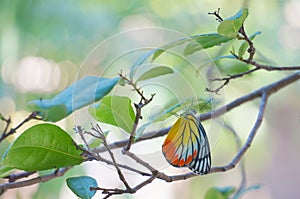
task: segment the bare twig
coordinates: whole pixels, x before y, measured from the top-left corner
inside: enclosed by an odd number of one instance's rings
[[[220,22],[224,21],[222,20],[224,19],[220,16],[219,12],[220,14],[220,8],[217,9],[219,10],[212,12],[207,13],[210,15],[214,15],[215,16],[217,21]]]
[[[143,107],[142,104],[135,104],[136,113],[135,115],[135,119],[131,133],[129,138],[127,142],[127,146],[124,148],[127,152],[131,147],[132,142],[133,143],[135,136],[136,132],[139,122],[139,121],[141,117],[141,108]]]
[[[87,141],[84,136],[84,132],[82,127],[80,126],[76,126],[75,128],[74,126],[74,131],[80,135],[81,139],[84,143],[84,144],[89,151],[91,150]]]
[[[155,94],[152,94],[150,98],[148,100],[144,95],[142,90],[141,92],[141,89],[137,87],[136,83],[135,83],[131,80],[129,79],[121,73],[119,73],[119,76],[123,79],[130,85],[132,86],[134,90],[138,93],[141,98],[141,102],[139,103],[147,104],[152,100]]]
[[[31,175],[35,174],[37,172],[19,172],[21,173],[9,174],[11,175],[4,177],[7,178],[8,178],[8,182],[14,182],[19,179],[23,178],[28,177]]]
[[[249,45],[248,50],[247,48],[247,52],[249,53],[249,56],[247,60],[247,63],[252,61],[256,52],[256,50],[252,41],[248,36],[246,33],[243,23],[242,25],[238,32],[243,36],[239,38],[243,40],[245,40]]]
[[[139,94],[141,98],[139,103],[138,104],[134,104],[136,111],[135,119],[133,127],[128,140],[127,145],[124,149],[124,150],[128,151],[130,148],[132,143],[133,143],[135,136],[137,127],[141,118],[141,112],[142,108],[148,104],[152,101],[155,94],[151,94],[151,96],[148,100],[144,95],[142,90],[141,92],[141,89],[137,87],[136,83],[135,83],[130,79],[129,79],[121,73],[119,73],[119,76],[130,85],[134,88],[135,91]]]
[[[98,124],[94,127],[92,127],[92,130],[96,131],[100,136],[103,142],[103,144],[106,148],[112,160],[114,166],[118,174],[120,179],[123,183],[128,191],[129,190],[131,189],[131,188],[127,182],[125,178],[117,164],[116,160],[112,152],[109,148],[107,143],[106,138],[103,133],[102,130]]]
[[[13,189],[17,188],[24,187],[40,183],[49,181],[55,178],[63,176],[71,167],[65,167],[67,168],[62,168],[55,171],[47,175],[41,176],[36,177],[28,180],[13,182],[11,182],[3,184],[0,185],[0,195],[4,193],[6,190]]]
[[[218,94],[221,89],[230,82],[230,80],[242,77],[245,75],[249,74],[256,71],[260,69],[261,68],[256,68],[240,73],[233,75],[228,75],[228,77],[220,78],[215,78],[210,80],[213,81],[224,81],[224,83],[222,85],[215,89],[212,89],[206,88],[206,91],[210,92],[214,92],[214,93]]]
[[[26,123],[33,119],[39,120],[42,119],[38,117],[38,112],[32,112],[28,117],[23,120],[20,124],[13,128],[11,128],[8,132],[8,128],[11,122],[11,119],[10,118],[6,119],[3,117],[0,118],[7,123],[5,129],[0,138],[0,142],[1,142],[9,136],[15,133],[16,133],[17,130]]]
[[[156,169],[146,162],[142,160],[133,153],[130,152],[125,150],[122,150],[123,153],[130,157],[138,163],[142,165],[148,169],[153,173],[157,173],[158,171]]]
[[[261,64],[253,60],[252,61],[248,61],[243,59],[240,61],[242,61],[249,64],[261,69],[263,69],[269,71],[289,71],[300,70],[300,66],[273,66]]]
[[[119,195],[127,193],[132,194],[136,193],[137,191],[153,181],[156,177],[158,175],[152,175],[151,177],[144,181],[139,184],[133,188],[131,189],[125,189],[127,190],[119,189],[113,189],[97,187],[92,187],[89,189],[94,190],[101,190],[102,192],[102,194],[106,194],[106,195],[103,199],[109,198],[110,196],[115,195]]]

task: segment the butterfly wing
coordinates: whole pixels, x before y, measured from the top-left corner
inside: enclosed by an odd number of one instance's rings
[[[195,125],[197,126],[198,130],[197,130],[195,135],[197,142],[197,146],[198,150],[197,154],[193,159],[192,161],[188,166],[192,171],[198,174],[205,174],[209,172],[211,167],[211,157],[209,144],[207,136],[205,131],[202,125],[199,121],[195,120]],[[196,128],[195,126],[192,128]]]
[[[200,174],[204,174],[208,172],[210,168],[210,154],[208,142],[205,132],[202,126],[195,117],[195,116],[191,114],[187,114],[180,117],[169,131],[165,141],[162,147],[162,150],[165,157],[170,164],[176,167],[182,167],[187,166],[196,173]]]

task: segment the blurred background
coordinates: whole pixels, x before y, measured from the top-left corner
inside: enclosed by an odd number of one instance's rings
[[[179,35],[192,35],[204,33],[216,32],[217,23],[214,17],[206,14],[221,8],[220,14],[225,18],[233,15],[242,7],[247,5],[249,9],[249,16],[246,21],[246,30],[249,34],[262,30],[262,34],[256,37],[255,42],[259,61],[277,66],[300,65],[300,0],[254,0],[250,1],[234,0],[201,0],[173,1],[167,0],[133,1],[59,0],[48,1],[42,0],[29,1],[13,0],[0,0],[0,111],[2,115],[12,117],[13,125],[17,124],[29,114],[25,105],[30,99],[48,98],[74,82],[79,76],[100,74],[96,67],[103,64],[106,54],[98,52],[96,58],[91,52],[110,38],[115,38],[122,33],[136,29],[153,27],[171,30]],[[260,189],[252,191],[243,197],[248,199],[255,198],[300,198],[299,143],[300,137],[300,85],[298,81],[270,98],[263,125],[244,159],[247,177],[247,185],[261,185]],[[118,196],[114,198],[202,198],[209,187],[238,186],[241,181],[240,167],[236,167],[232,171],[193,178],[189,180],[170,183],[157,180],[133,195]],[[42,184],[15,190],[11,190],[4,194],[1,198],[77,198],[66,186],[65,179],[70,176],[85,174],[95,176],[103,187],[117,187],[121,186],[115,171],[99,163],[94,165],[86,165],[78,166],[64,177]],[[290,72],[261,72],[233,81],[224,89],[225,103],[290,74]],[[234,128],[244,142],[256,118],[258,101],[253,101],[226,114],[223,119]],[[230,161],[235,153],[234,137],[224,129],[212,151],[213,165],[223,165]],[[240,64],[226,61],[219,62],[221,74],[234,74],[233,66]],[[74,125],[74,118],[70,117],[57,124],[71,132]],[[233,44],[227,48],[208,50],[208,56],[212,57],[221,53],[227,54]],[[110,48],[120,48],[131,45],[131,41],[123,40],[119,43],[115,40]],[[149,35],[137,35],[138,42],[157,40],[149,32]],[[128,177],[131,184],[137,184],[142,178],[133,174]],[[0,150],[2,154],[13,137],[7,141],[0,144]],[[174,174],[179,173],[178,169],[164,168]],[[23,130],[35,123],[31,121]],[[163,40],[154,45],[164,45]],[[101,197],[98,192],[96,197]]]

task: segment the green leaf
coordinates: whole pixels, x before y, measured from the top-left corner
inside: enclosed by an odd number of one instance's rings
[[[158,48],[153,49],[147,52],[140,56],[137,60],[131,67],[130,74],[130,78],[133,78],[138,68],[148,59],[152,56],[151,61],[152,62],[156,59],[163,53],[169,49],[173,48],[177,46],[185,44],[185,43],[193,41],[194,44],[192,44],[184,50],[184,54],[191,54],[196,51],[200,50],[204,48],[205,49],[228,41],[232,39],[232,38],[225,37],[220,35],[216,33],[212,33],[210,34],[196,35],[191,37],[183,38],[174,41],[162,46]]]
[[[103,98],[99,104],[95,106],[91,106],[89,109],[89,113],[98,121],[116,126],[121,128],[127,132],[130,133],[133,127],[135,116],[134,112],[130,98],[122,96],[108,96]]]
[[[217,29],[217,32],[222,35],[227,37],[236,38],[238,34],[239,29],[241,28],[244,22],[248,15],[248,9],[246,8],[242,8],[244,9],[239,10],[235,15],[227,19],[226,19],[220,23]]]
[[[77,149],[71,137],[63,130],[59,127],[55,125],[51,124],[38,124],[28,129],[23,133],[12,143],[2,161],[2,165],[13,168],[29,171],[47,170],[48,169],[58,168],[76,165],[82,163],[83,159],[80,155],[81,151]]]
[[[204,34],[192,36],[192,38],[193,40],[185,47],[184,52],[183,52],[185,56],[192,54],[200,50],[209,48],[215,46],[216,46],[229,41],[233,39],[234,38],[223,36],[217,33],[211,33],[209,34]]]
[[[142,81],[153,78],[164,75],[169,74],[175,73],[174,72],[174,70],[166,66],[159,66],[154,68],[153,68],[147,71],[140,76],[136,81],[139,82],[137,81]]]
[[[141,55],[131,67],[130,72],[130,78],[133,79],[133,78],[135,74],[135,73],[140,66],[151,56],[152,56],[152,54],[159,50],[158,48],[156,49],[154,49],[147,52]]]
[[[237,58],[235,56],[231,55],[223,55],[225,56],[220,56],[216,57],[212,60],[217,61],[218,61],[222,59],[232,59],[236,60]]]
[[[99,100],[109,93],[118,82],[120,78],[101,78],[94,76],[87,76],[71,85],[51,99],[44,99],[34,100],[29,102],[29,106],[32,111],[38,111],[40,116],[46,121],[56,122],[64,118],[76,110],[91,103]]]
[[[193,39],[189,37],[187,38],[183,38],[169,43],[165,45],[158,48],[153,49],[147,52],[140,56],[137,60],[131,67],[130,74],[130,76],[131,80],[134,76],[137,70],[146,60],[152,56],[151,62],[152,62],[157,58],[164,52],[167,50],[180,45],[184,44],[184,43],[192,40]]]
[[[246,51],[249,47],[249,43],[246,41],[244,41],[240,47],[238,51],[238,57],[241,58],[243,57]],[[252,40],[258,35],[262,33],[259,31],[257,32],[256,32],[249,37],[250,40]]]
[[[216,63],[217,66],[223,73],[228,74],[237,74],[248,71],[248,69],[249,71],[251,66],[245,63],[242,63],[238,61],[231,61],[233,62],[229,62],[222,64]]]
[[[34,101],[29,102],[29,106],[30,110],[39,112],[39,115],[42,116],[43,120],[46,121],[56,122],[64,118],[68,115],[69,115],[67,108],[64,104],[54,105],[54,104],[51,106],[44,106],[46,101],[47,100],[40,100],[44,102],[39,103],[38,100],[34,100]]]
[[[184,38],[171,42],[170,43],[163,46],[159,48],[155,51],[154,51],[151,61],[152,62],[156,59],[163,53],[167,50],[183,44],[192,40],[194,38],[192,37],[187,37],[189,38]]]
[[[236,188],[231,186],[227,187],[213,187],[208,190],[205,195],[204,199],[228,199],[231,194],[234,193],[234,192]]]
[[[80,198],[83,199],[90,199],[95,195],[96,191],[97,190],[90,190],[91,187],[98,187],[97,181],[93,178],[88,176],[82,176],[78,177],[72,177],[67,179],[67,185],[72,191],[75,194]]]

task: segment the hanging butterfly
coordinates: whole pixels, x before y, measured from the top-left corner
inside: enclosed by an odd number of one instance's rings
[[[167,136],[162,146],[162,150],[165,157],[168,162],[172,165],[176,167],[187,167],[197,174],[205,174],[209,172],[211,167],[211,159],[209,143],[207,138],[206,133],[201,123],[200,123],[192,112],[184,112],[179,118],[169,131]]]

